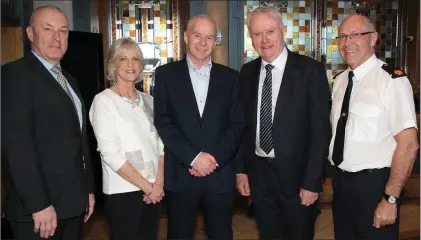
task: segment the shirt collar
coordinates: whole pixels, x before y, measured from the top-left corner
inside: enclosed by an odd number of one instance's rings
[[[284,68],[287,60],[288,54],[288,52],[285,46],[284,47],[284,48],[279,56],[271,63],[270,64],[274,66],[275,68],[282,69]],[[263,70],[267,64],[268,64],[270,63],[266,61],[262,59],[261,70]]]
[[[205,64],[199,69],[198,70],[192,62],[188,54],[187,55],[187,61],[188,67],[189,69],[202,74],[210,74],[210,72],[212,65],[212,59],[210,58],[208,63]]]
[[[38,54],[35,51],[31,50],[31,51],[41,62],[47,70],[51,71],[51,69],[55,66],[44,59]]]
[[[358,81],[360,81],[369,71],[371,69],[376,65],[377,61],[377,58],[374,53],[373,55],[362,64],[353,70],[351,70],[349,67],[349,71],[352,71],[353,71],[355,80]]]

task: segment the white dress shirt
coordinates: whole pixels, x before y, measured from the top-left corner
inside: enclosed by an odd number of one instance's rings
[[[80,123],[80,128],[81,130],[83,126],[82,113],[82,105],[80,100],[75,92],[71,86],[68,82],[67,78],[66,84],[72,96],[77,111],[79,123]],[[31,52],[41,61],[41,62],[44,66],[56,80],[57,78],[57,77],[55,73],[53,73],[51,69],[55,66],[45,60],[34,51]]]
[[[282,53],[270,64],[274,66],[272,70],[272,123],[275,112],[276,104],[283,76],[288,55],[288,50],[284,47]],[[256,151],[255,151],[258,156],[264,157],[268,157],[275,158],[274,149],[272,149],[268,155],[260,148],[260,113],[262,92],[265,76],[266,78],[266,71],[265,66],[270,63],[263,60],[261,65],[259,81],[258,90],[257,117],[256,138]]]
[[[154,176],[144,176],[137,167],[137,169],[147,180],[151,182],[155,181],[157,172],[159,157],[164,154],[163,149],[163,145],[153,124],[153,99],[151,96],[138,92],[140,101],[138,106],[133,108],[130,104],[110,89],[106,89],[95,96],[89,113],[90,119],[98,144],[98,150],[101,154],[103,175],[103,193],[110,194],[138,191],[137,187],[124,179],[116,173],[129,159],[127,154],[134,153],[139,153],[139,157],[145,162],[153,161],[154,172]]]
[[[394,136],[403,130],[414,127],[417,128],[415,110],[411,85],[406,77],[392,78],[389,73],[381,68],[385,63],[379,59],[373,54],[368,60],[354,70],[353,85],[349,107],[349,114],[345,130],[344,149],[344,160],[338,167],[346,171],[355,172],[367,169],[378,169],[391,166],[392,158],[394,152],[397,144],[394,138]],[[341,112],[342,104],[347,85],[350,68],[336,76],[333,88],[332,95],[332,102],[331,121],[333,134],[329,148],[329,160],[333,166],[332,156],[338,120]]]

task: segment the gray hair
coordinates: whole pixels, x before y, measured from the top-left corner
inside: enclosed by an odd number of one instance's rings
[[[283,23],[282,22],[282,16],[280,12],[278,11],[276,7],[270,6],[261,6],[252,11],[250,15],[247,20],[247,26],[250,33],[250,27],[253,17],[258,14],[271,14],[275,16],[279,21],[282,27]]]
[[[32,28],[34,22],[36,13],[40,11],[45,9],[49,9],[57,11],[63,14],[67,21],[67,18],[64,12],[59,8],[55,6],[51,5],[44,5],[46,6],[41,6],[35,9],[32,13],[30,19],[29,24]]]
[[[114,84],[115,80],[116,80],[115,75],[115,60],[125,49],[133,47],[135,49],[140,61],[141,72],[143,71],[145,62],[144,61],[143,53],[138,45],[138,43],[131,38],[125,37],[126,38],[121,38],[113,42],[111,46],[108,51],[106,65],[107,79],[111,81],[111,84]],[[137,81],[141,80],[140,79],[139,77]]]

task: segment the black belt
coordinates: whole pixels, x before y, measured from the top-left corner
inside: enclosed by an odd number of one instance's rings
[[[258,156],[261,160],[271,165],[276,166],[276,162],[275,158],[266,157],[262,157]]]
[[[334,169],[338,170],[337,171],[337,172],[349,175],[353,175],[370,174],[384,171],[388,171],[391,169],[388,167],[377,169],[366,169],[355,172],[349,172],[344,170],[340,168],[335,166]]]

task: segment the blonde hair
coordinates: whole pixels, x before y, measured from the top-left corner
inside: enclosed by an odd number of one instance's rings
[[[252,11],[250,15],[247,20],[247,26],[250,33],[250,27],[253,17],[258,14],[271,14],[276,16],[276,17],[279,21],[281,25],[280,24],[280,28],[283,24],[282,20],[282,16],[280,12],[278,11],[276,7],[270,6],[261,6],[263,7],[259,7]]]
[[[123,51],[129,48],[134,48],[140,60],[140,62],[141,72],[142,72],[144,68],[144,63],[145,65],[143,54],[137,42],[130,38],[126,37],[127,38],[121,38],[113,42],[111,46],[108,51],[107,58],[106,68],[107,76],[106,76],[108,80],[110,80],[112,84],[114,84],[116,79],[115,76],[115,63],[116,57],[120,56]]]

